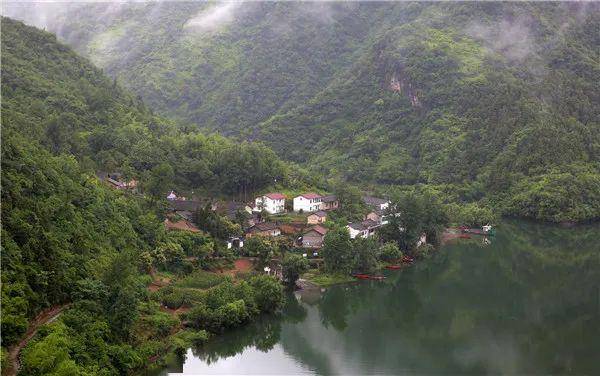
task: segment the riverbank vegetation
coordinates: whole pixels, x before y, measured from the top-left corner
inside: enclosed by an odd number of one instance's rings
[[[324,238],[323,247],[320,253],[323,259],[323,267],[320,271],[309,274],[306,278],[319,285],[325,285],[342,281],[352,274],[371,273],[387,264],[401,264],[404,256],[420,258],[429,258],[441,242],[441,236],[449,222],[447,214],[447,208],[434,196],[426,192],[396,192],[390,201],[389,206],[385,211],[386,215],[386,223],[377,228],[375,233],[365,238],[361,237],[351,238],[347,229],[337,224],[332,225],[329,231]]]

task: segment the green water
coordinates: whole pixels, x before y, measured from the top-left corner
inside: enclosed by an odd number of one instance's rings
[[[447,245],[433,258],[401,271],[386,271],[387,278],[384,282],[366,281],[332,287],[323,291],[291,294],[281,317],[266,317],[248,327],[228,333],[201,349],[190,349],[185,359],[167,371],[188,374],[494,374],[600,374],[600,226],[590,226],[571,229],[515,221],[502,224],[489,244],[483,244],[481,237]]]

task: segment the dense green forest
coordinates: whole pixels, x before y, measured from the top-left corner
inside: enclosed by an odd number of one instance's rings
[[[23,338],[32,319],[47,308],[69,307],[57,322],[43,327],[20,354],[22,375],[109,375],[141,372],[155,358],[170,350],[180,351],[192,342],[201,343],[214,333],[246,323],[259,313],[276,311],[281,303],[281,286],[277,280],[260,276],[237,282],[235,286],[226,278],[215,279],[204,274],[192,274],[187,283],[219,285],[215,292],[204,294],[185,289],[187,307],[195,306],[189,317],[196,331],[186,330],[169,339],[168,334],[181,326],[179,319],[158,309],[184,293],[180,287],[154,293],[147,289],[153,271],[184,274],[207,264],[212,255],[228,260],[232,257],[221,242],[207,234],[167,232],[162,222],[165,214],[159,200],[169,188],[231,194],[239,194],[291,179],[304,179],[298,170],[279,160],[266,146],[250,143],[235,143],[218,136],[206,136],[191,132],[151,113],[142,102],[124,91],[90,63],[56,41],[56,36],[2,17],[2,256],[2,367],[5,372],[12,360],[7,350]],[[95,176],[98,171],[122,171],[127,177],[139,179],[144,195],[110,189]]]
[[[3,19],[2,48],[3,130],[18,130],[19,136],[36,142],[54,154],[72,154],[84,169],[91,171],[122,171],[127,177],[140,179],[150,193],[161,195],[169,186],[187,191],[233,194],[251,192],[287,179],[303,179],[301,171],[280,161],[271,150],[260,144],[244,142],[236,143],[216,135],[203,135],[155,115],[143,102],[127,93],[89,62],[79,57],[66,46],[56,42],[55,36]]]
[[[44,25],[162,112],[200,127],[245,139],[262,139],[283,158],[303,163],[315,172],[326,173],[366,186],[429,184],[453,201],[484,201],[503,214],[555,221],[596,220],[600,215],[600,116],[598,32],[600,12],[597,4],[537,3],[256,3],[216,4],[181,2],[174,3],[73,5],[69,7],[38,4],[38,12],[52,14]],[[13,6],[12,12],[35,23],[36,12],[26,6]]]

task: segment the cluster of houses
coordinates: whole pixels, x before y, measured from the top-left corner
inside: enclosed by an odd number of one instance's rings
[[[339,208],[339,201],[335,195],[321,195],[314,193],[304,193],[293,198],[292,203],[293,211],[297,213],[307,213],[306,222],[298,226],[299,224],[257,223],[250,227],[247,236],[259,235],[270,236],[288,235],[302,233],[298,246],[310,249],[317,249],[322,247],[323,241],[328,229],[321,225],[327,221],[327,212]],[[364,196],[363,201],[370,210],[362,221],[350,223],[346,226],[351,238],[361,237],[366,238],[375,234],[377,228],[389,222],[385,213],[389,206],[389,200],[368,196]],[[286,212],[285,200],[286,196],[280,193],[268,193],[255,199],[253,211],[259,211],[264,210],[271,214],[281,214]]]
[[[165,219],[165,225],[168,229],[179,230],[200,231],[192,222],[192,216],[195,211],[210,205],[210,209],[233,220],[239,212],[246,213],[247,223],[244,237],[261,236],[273,237],[284,236],[295,236],[295,245],[315,252],[322,247],[324,238],[329,230],[323,225],[327,220],[328,212],[339,208],[340,204],[335,195],[322,195],[315,193],[305,193],[292,198],[292,206],[293,212],[306,215],[302,221],[283,222],[275,221],[266,221],[260,213],[264,211],[274,216],[286,213],[286,195],[276,192],[268,193],[255,198],[254,202],[250,204],[232,201],[226,202],[211,202],[207,200],[191,199],[177,196],[172,190],[167,197],[172,214],[177,214],[178,221],[174,223],[172,218]],[[361,237],[366,238],[374,235],[377,229],[387,223],[386,212],[390,204],[389,200],[364,195],[363,201],[370,210],[362,221],[350,223],[346,226],[351,238]],[[243,244],[243,238],[235,238],[239,245]]]
[[[168,230],[182,230],[194,232],[202,231],[193,223],[193,215],[196,211],[209,205],[212,210],[231,219],[235,219],[240,212],[247,214],[247,224],[244,237],[261,236],[277,237],[283,235],[294,235],[303,234],[296,241],[296,245],[309,249],[317,250],[322,247],[323,240],[328,230],[322,225],[327,221],[328,211],[339,209],[340,203],[335,195],[322,195],[315,193],[304,193],[292,198],[292,209],[294,213],[306,213],[306,221],[289,223],[268,222],[259,214],[263,211],[272,215],[286,214],[286,195],[277,192],[267,193],[255,198],[254,202],[248,204],[236,201],[218,202],[194,198],[188,199],[172,191],[166,196],[171,214],[163,223]],[[374,235],[378,228],[388,223],[387,210],[390,204],[389,200],[365,195],[362,199],[369,211],[362,221],[348,223],[346,227],[352,239],[359,237],[366,238]],[[136,191],[139,183],[135,180],[125,180],[121,173],[98,173],[99,179],[115,189]],[[236,238],[237,244],[242,246],[243,238]],[[419,243],[425,243],[426,239],[422,236]]]
[[[247,236],[261,235],[270,236],[303,234],[296,241],[296,245],[309,249],[316,249],[321,248],[324,237],[328,230],[320,225],[327,221],[327,212],[339,208],[339,201],[335,195],[328,195],[324,196],[316,193],[304,193],[293,198],[292,203],[292,210],[296,213],[307,213],[306,222],[299,223],[295,222],[280,224],[276,222],[262,223],[256,223],[248,229]],[[253,212],[265,211],[273,215],[282,214],[286,212],[285,195],[278,193],[268,193],[255,198]]]
[[[370,210],[363,221],[355,222],[350,223],[346,226],[350,234],[351,239],[352,238],[360,237],[365,238],[375,235],[376,229],[388,223],[388,220],[385,215],[385,211],[388,209],[390,202],[384,199],[370,196],[364,196],[363,201]]]

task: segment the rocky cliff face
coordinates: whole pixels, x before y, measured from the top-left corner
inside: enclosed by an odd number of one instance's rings
[[[401,72],[394,72],[389,79],[389,90],[397,93],[406,95],[410,100],[412,107],[421,107],[422,105],[418,95],[418,91],[414,88],[411,82],[407,82],[403,77]]]

